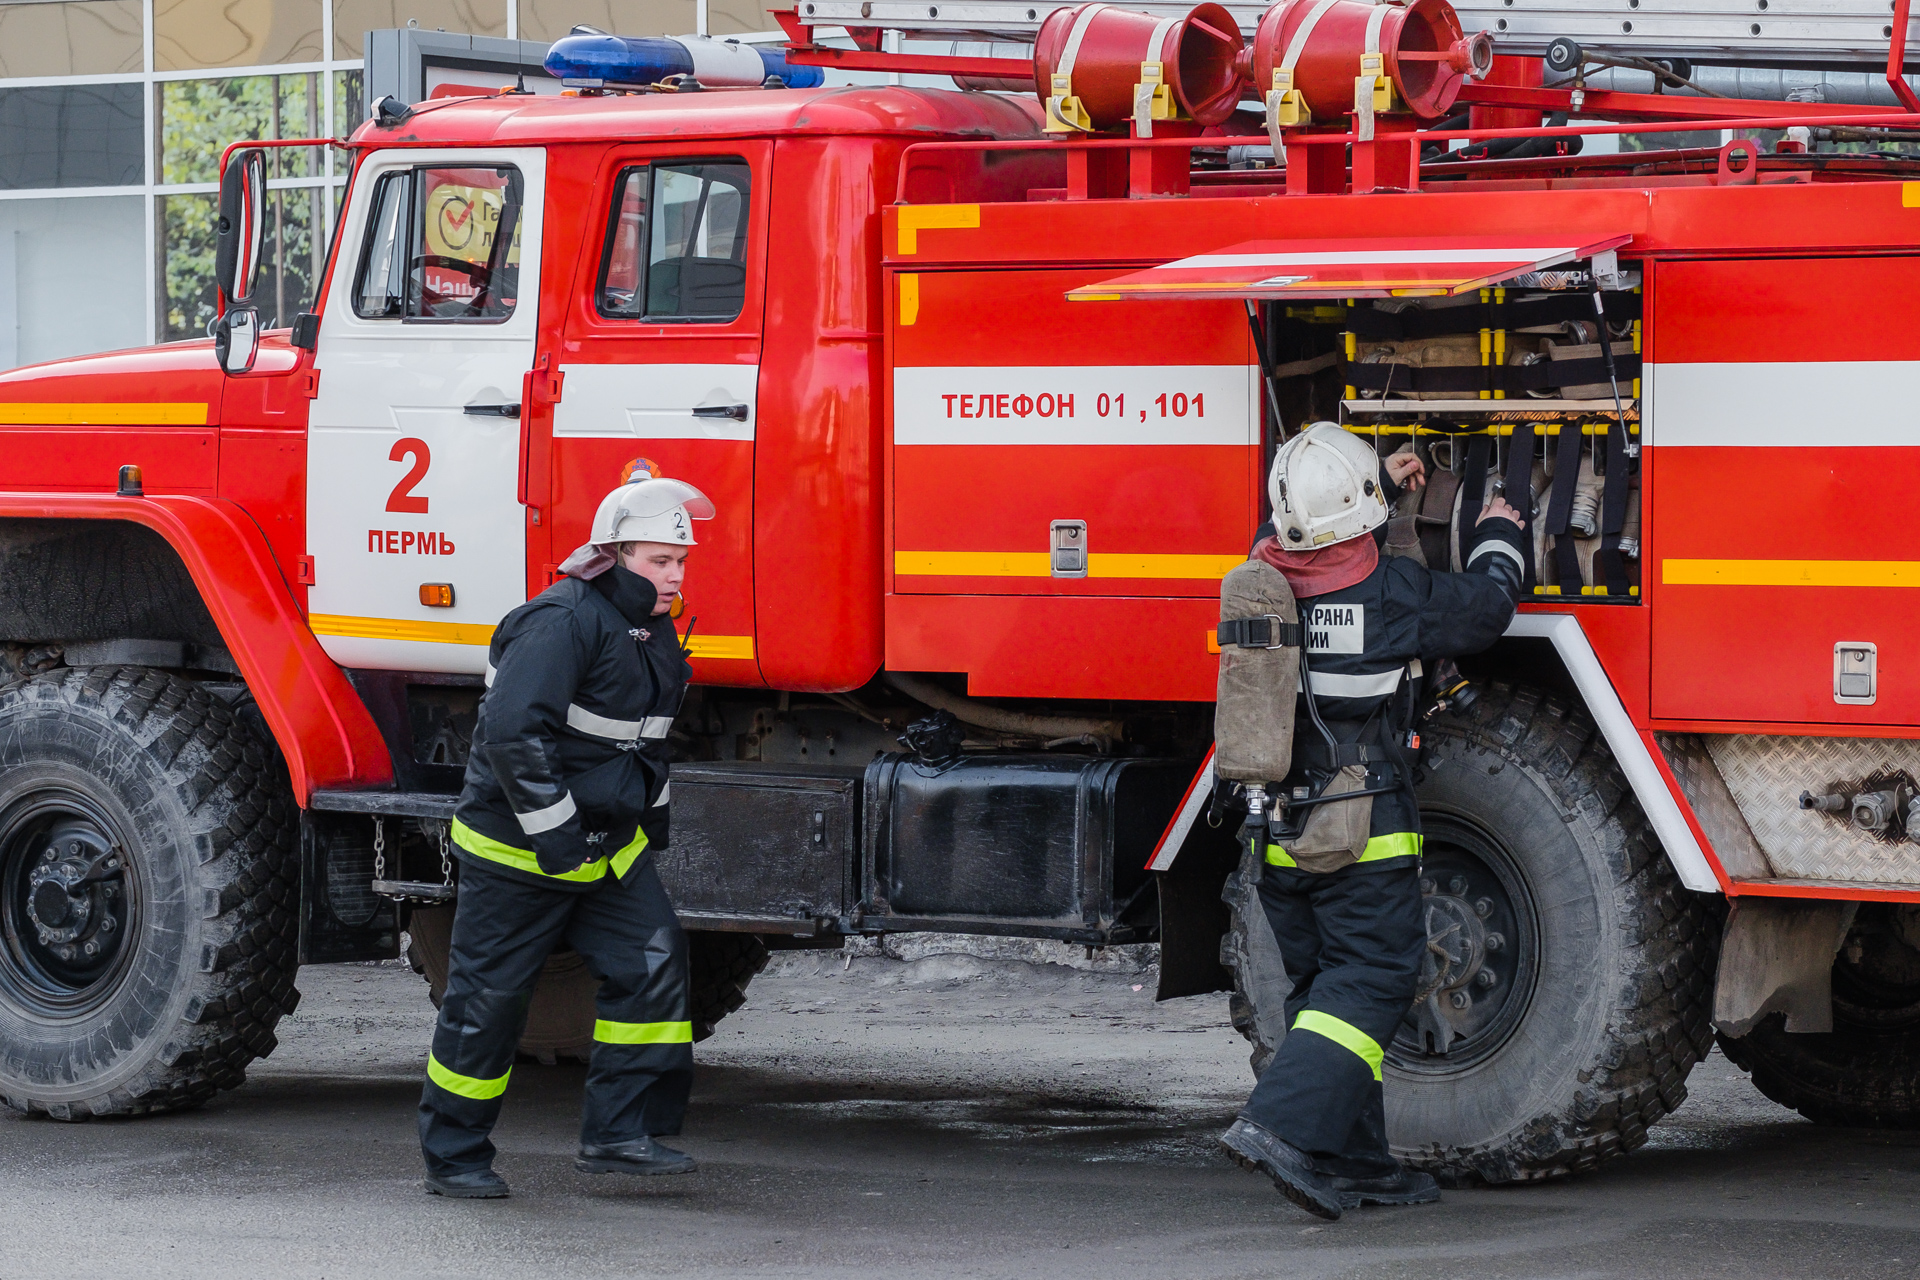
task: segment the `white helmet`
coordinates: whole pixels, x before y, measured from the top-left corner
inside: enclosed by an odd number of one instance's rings
[[[1362,536],[1384,523],[1389,515],[1378,480],[1380,460],[1370,445],[1332,422],[1317,422],[1287,442],[1277,453],[1268,485],[1279,546],[1285,550],[1310,551]]]
[[[631,541],[645,541],[695,546],[691,521],[711,519],[717,514],[711,501],[696,488],[682,481],[664,478],[643,478],[615,489],[602,499],[592,522],[589,544],[602,546]]]

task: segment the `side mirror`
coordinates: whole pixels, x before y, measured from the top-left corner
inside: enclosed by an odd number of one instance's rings
[[[230,375],[247,373],[253,365],[259,344],[259,314],[251,307],[231,308],[215,322],[213,329],[216,358],[225,372]]]
[[[215,270],[217,285],[228,309],[245,305],[252,298],[260,264],[263,238],[263,209],[265,193],[265,152],[257,147],[233,152],[222,175],[218,213]]]

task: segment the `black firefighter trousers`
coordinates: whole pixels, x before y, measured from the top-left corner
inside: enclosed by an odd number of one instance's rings
[[[601,983],[583,1111],[581,1143],[600,1146],[679,1132],[691,1085],[692,1059],[687,984],[687,942],[650,857],[622,882],[612,877],[582,893],[536,885],[464,862],[450,948],[449,968],[418,1115],[423,1152],[430,1175],[445,1176],[489,1167],[496,1150],[489,1137],[498,1117],[537,978],[549,954],[563,941],[574,949]]]
[[[1360,1179],[1396,1170],[1386,1139],[1381,1070],[1383,1052],[1412,1002],[1427,941],[1417,856],[1404,856],[1385,863],[1358,863],[1326,875],[1267,864],[1259,892],[1292,983],[1285,1007],[1288,1031],[1240,1115],[1311,1155],[1323,1173]]]

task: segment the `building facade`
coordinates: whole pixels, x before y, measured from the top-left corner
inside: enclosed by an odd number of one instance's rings
[[[581,22],[624,34],[744,34],[777,28],[758,0],[0,0],[0,369],[79,354],[202,335],[214,311],[213,226],[220,152],[234,139],[346,136],[366,116],[364,54],[369,30],[403,28],[550,43]],[[270,151],[270,204],[261,309],[268,326],[284,324],[309,304],[347,177],[344,154],[318,147]]]

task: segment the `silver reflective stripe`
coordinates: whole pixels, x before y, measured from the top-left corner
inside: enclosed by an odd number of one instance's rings
[[[653,716],[645,719],[642,723],[639,736],[651,740],[657,740],[667,738],[673,720],[673,716]]]
[[[516,813],[516,817],[523,830],[528,834],[537,834],[559,827],[574,816],[577,810],[574,799],[569,792],[558,803],[530,813]]]
[[[1326,697],[1361,698],[1388,695],[1395,691],[1406,669],[1402,667],[1387,672],[1360,675],[1325,673],[1316,670],[1309,673],[1309,689],[1316,695]]]
[[[588,711],[575,704],[570,704],[567,713],[567,724],[574,729],[599,736],[622,741],[632,741],[646,735],[645,726],[648,722],[612,719]]]
[[[1525,561],[1520,551],[1503,541],[1489,540],[1482,543],[1471,552],[1466,562],[1469,567],[1482,556],[1495,552],[1509,556],[1524,573]]]
[[[664,784],[659,794],[652,807],[657,807],[664,806],[668,804],[670,790],[670,781]]]
[[[486,688],[492,688],[497,674],[497,670],[489,661],[485,668],[484,684]]]

